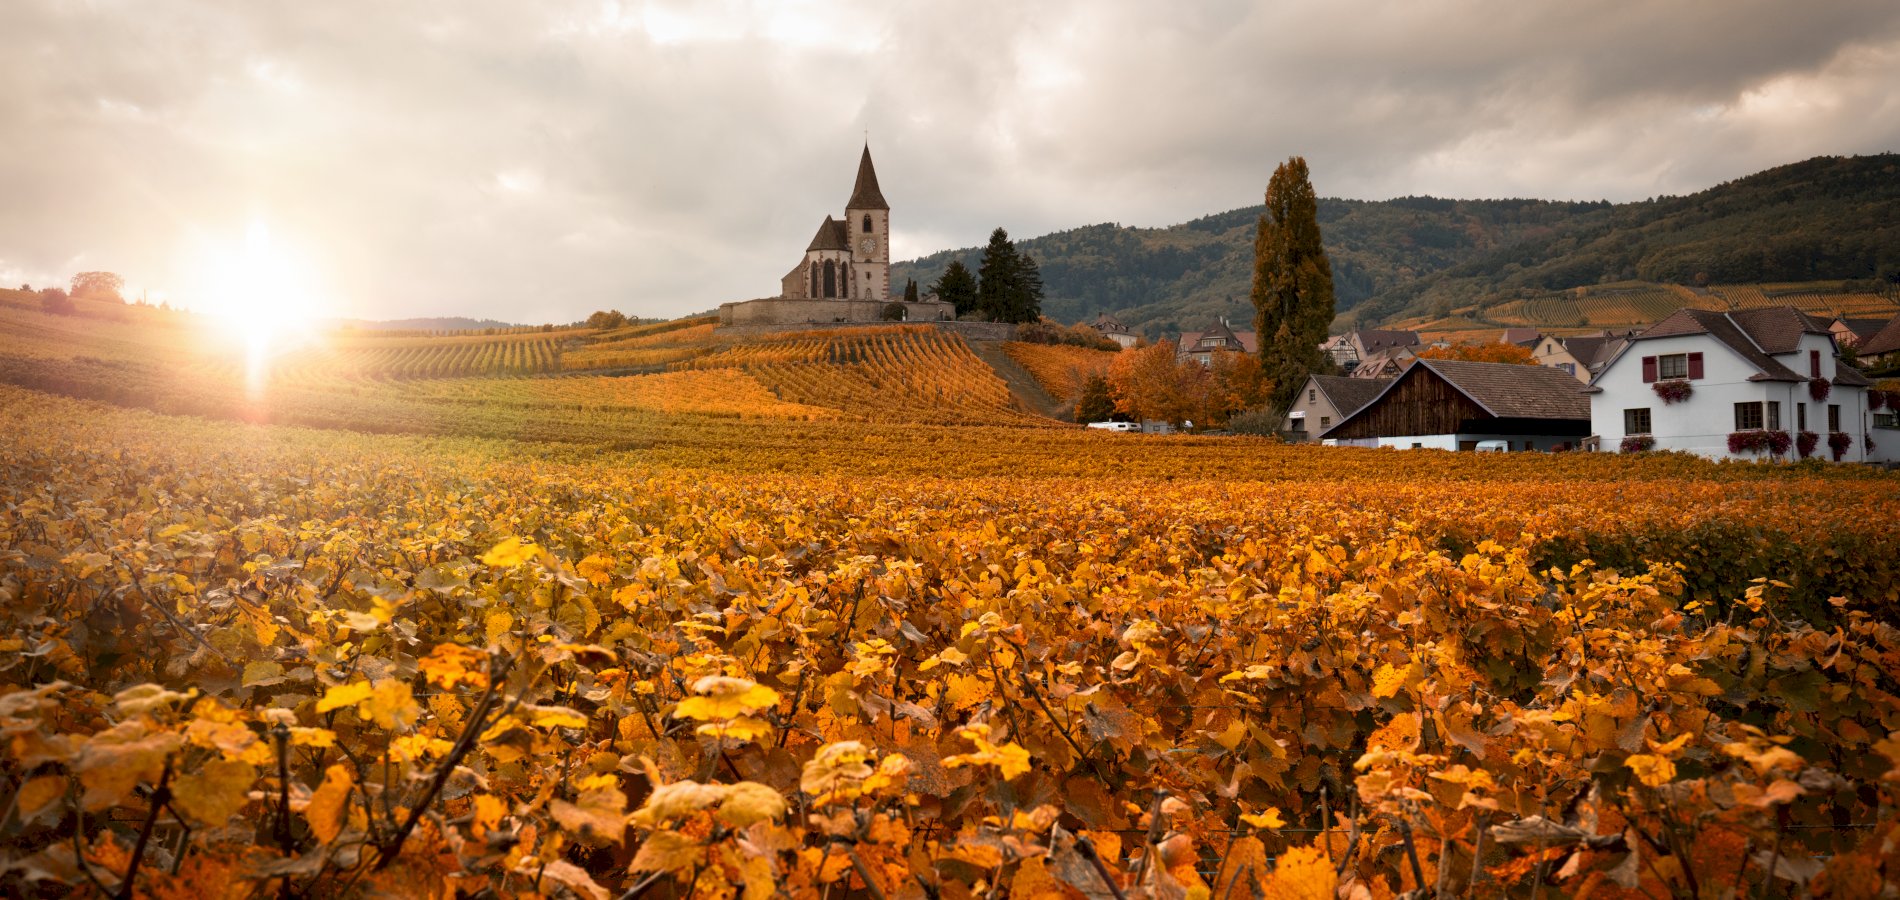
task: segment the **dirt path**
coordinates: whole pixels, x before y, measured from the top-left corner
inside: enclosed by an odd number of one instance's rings
[[[1064,414],[1065,405],[1055,399],[1023,368],[1004,351],[1002,341],[967,341],[973,352],[996,372],[1023,406],[1030,411],[1052,418],[1065,420],[1069,417]]]

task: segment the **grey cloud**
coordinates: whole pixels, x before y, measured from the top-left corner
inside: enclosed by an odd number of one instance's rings
[[[322,285],[351,313],[384,316],[461,313],[527,321],[570,320],[607,305],[642,314],[677,314],[774,291],[818,221],[846,198],[863,129],[868,128],[901,246],[919,253],[978,242],[998,223],[1023,236],[1099,221],[1157,225],[1256,202],[1273,165],[1292,153],[1307,156],[1322,194],[1378,198],[1410,193],[1627,199],[1686,191],[1813,154],[1875,152],[1900,145],[1900,8],[1889,2],[1703,2],[1155,3],[1094,0],[1044,4],[668,4],[448,2],[231,4],[182,0],[17,0],[0,8],[12,52],[0,57],[0,274],[45,282],[80,264],[118,269],[133,283],[176,292],[194,276],[179,248],[200,235],[235,234],[259,212],[322,267]]]

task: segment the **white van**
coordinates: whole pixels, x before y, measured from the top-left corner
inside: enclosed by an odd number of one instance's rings
[[[1116,432],[1135,432],[1140,430],[1140,426],[1136,423],[1128,422],[1104,421],[1087,424],[1087,428]]]
[[[1477,442],[1475,449],[1478,452],[1510,452],[1510,442],[1507,440],[1485,440]]]

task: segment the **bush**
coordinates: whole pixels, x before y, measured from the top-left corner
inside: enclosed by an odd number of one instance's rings
[[[1273,436],[1278,434],[1283,417],[1280,412],[1265,406],[1240,411],[1230,417],[1227,423],[1227,429],[1235,433],[1262,436]]]
[[[71,316],[77,313],[76,305],[66,291],[56,287],[43,289],[40,293],[41,306],[44,311],[51,314]]]
[[[901,302],[893,301],[886,304],[881,310],[880,317],[881,321],[898,322],[905,321],[907,317],[907,307]]]
[[[1046,317],[1035,322],[1018,325],[1016,340],[1023,342],[1056,345],[1068,345],[1110,351],[1120,351],[1120,345],[1104,336],[1095,328],[1086,324],[1063,326]]]

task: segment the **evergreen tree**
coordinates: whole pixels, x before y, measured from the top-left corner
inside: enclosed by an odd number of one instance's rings
[[[980,263],[977,308],[979,312],[994,321],[1021,323],[1033,322],[1039,319],[1043,288],[1038,266],[1032,258],[1020,252],[1009,238],[1005,229],[999,227],[993,231]]]
[[[917,285],[915,279],[907,279],[907,284],[903,296],[903,301],[913,303],[918,302],[919,298]]]
[[[1085,383],[1079,395],[1075,413],[1075,421],[1079,423],[1088,423],[1108,420],[1114,414],[1115,408],[1110,385],[1106,377],[1099,375],[1091,375]]]
[[[956,314],[959,318],[978,309],[978,284],[976,278],[961,261],[952,261],[931,290],[940,300],[953,304]]]
[[[1325,360],[1319,349],[1335,313],[1331,266],[1322,245],[1317,216],[1317,202],[1304,159],[1294,156],[1275,170],[1266,193],[1266,210],[1259,218],[1251,299],[1256,310],[1255,323],[1264,378],[1271,384],[1270,407],[1284,410],[1307,374],[1322,370]]]
[[[983,253],[978,271],[977,311],[992,321],[1010,321],[1012,295],[1020,266],[1019,256],[1005,229],[998,227],[993,231]]]

